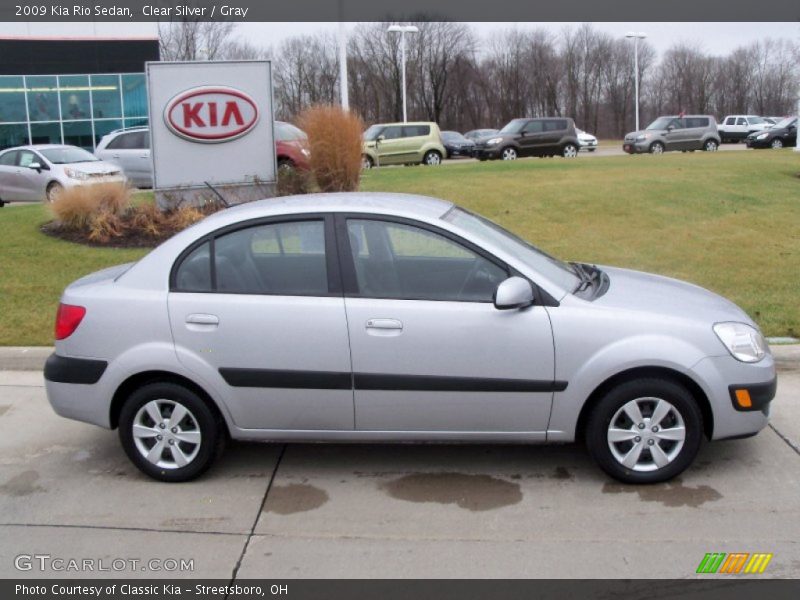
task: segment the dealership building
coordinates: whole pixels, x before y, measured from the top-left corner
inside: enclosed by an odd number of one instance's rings
[[[66,38],[0,38],[0,130],[0,149],[26,144],[61,143],[79,146],[92,151],[103,136],[111,131],[148,124],[148,106],[144,63],[159,60],[158,38],[92,39]]]

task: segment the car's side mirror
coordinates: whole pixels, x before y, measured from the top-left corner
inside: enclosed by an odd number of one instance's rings
[[[31,162],[28,166],[30,169],[38,171],[36,172],[41,172],[43,168],[40,162]]]
[[[666,130],[668,131],[666,132],[672,132],[674,130],[674,126],[670,125],[671,126],[668,126]]]
[[[527,307],[533,304],[534,300],[533,290],[529,281],[521,277],[514,276],[507,279],[500,283],[494,295],[494,304],[496,308],[502,310],[517,309]]]
[[[385,136],[383,135],[379,135],[376,139],[376,143],[379,143],[385,140]]]

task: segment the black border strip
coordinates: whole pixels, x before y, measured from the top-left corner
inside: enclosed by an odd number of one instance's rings
[[[233,387],[277,388],[294,389],[347,389],[383,391],[484,392],[549,392],[564,391],[569,383],[562,381],[442,376],[390,374],[356,373],[351,377],[351,373],[339,372],[287,370],[243,368],[223,368],[218,369],[224,380]]]
[[[44,378],[49,381],[58,383],[79,384],[95,384],[102,376],[108,365],[107,361],[100,360],[65,357],[53,353],[47,358],[44,369]]]
[[[728,386],[732,404],[735,410],[742,412],[749,412],[763,410],[775,397],[777,390],[777,376],[770,381],[762,383],[740,384],[733,384]],[[741,407],[738,403],[736,397],[736,390],[746,389],[750,395],[752,406],[748,408]]]

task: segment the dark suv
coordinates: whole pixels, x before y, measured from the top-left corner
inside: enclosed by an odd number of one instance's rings
[[[547,118],[524,118],[512,120],[495,135],[476,141],[475,157],[480,160],[495,159],[514,160],[519,156],[551,156],[560,155],[566,158],[578,157],[579,143],[573,119],[561,117],[549,117]]]

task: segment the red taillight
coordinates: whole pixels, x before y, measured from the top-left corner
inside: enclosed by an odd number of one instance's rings
[[[55,327],[55,336],[56,340],[61,340],[70,336],[77,328],[86,314],[86,308],[79,306],[60,303],[58,308]]]

